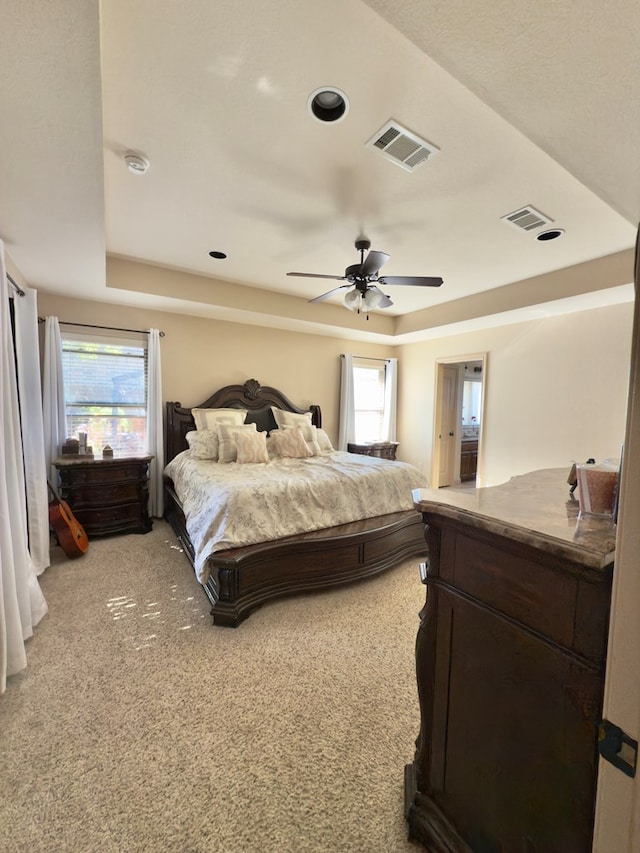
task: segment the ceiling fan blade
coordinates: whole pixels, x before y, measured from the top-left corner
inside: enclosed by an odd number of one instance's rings
[[[389,260],[390,256],[384,252],[374,251],[370,251],[360,267],[359,274],[364,277],[374,274]]]
[[[380,301],[376,307],[385,308],[393,305],[392,299],[385,294],[375,285],[369,285],[368,289],[380,293],[381,297]]]
[[[319,278],[326,279],[341,280],[345,280],[345,276],[327,275],[321,274],[317,274],[298,272],[288,272],[287,275],[292,276],[297,276]]]
[[[323,301],[328,298],[335,293],[340,290],[351,287],[350,282],[349,284],[341,285],[323,294],[307,301],[310,303],[313,303]]]
[[[399,276],[385,276],[378,279],[378,282],[383,285],[396,285],[417,286],[440,287],[443,283],[443,279],[440,277],[421,277]]]

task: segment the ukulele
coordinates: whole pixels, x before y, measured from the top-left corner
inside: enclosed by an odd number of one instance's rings
[[[59,497],[49,482],[47,484],[52,497],[49,503],[49,521],[56,535],[59,544],[67,556],[71,558],[79,557],[88,550],[89,543],[87,535],[84,529],[74,516],[68,504]]]

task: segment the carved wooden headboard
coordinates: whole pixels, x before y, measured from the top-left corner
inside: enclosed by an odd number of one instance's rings
[[[277,427],[271,411],[271,405],[290,412],[301,413],[308,411],[312,412],[312,423],[320,428],[322,424],[320,405],[312,405],[306,410],[296,406],[278,389],[268,386],[261,386],[256,379],[249,379],[242,385],[228,385],[218,390],[206,400],[193,408],[240,408],[249,410],[246,419],[247,423],[255,422],[258,430],[269,431]],[[165,463],[169,462],[180,452],[187,449],[186,433],[195,429],[195,423],[190,408],[183,408],[181,402],[166,402],[165,454]]]

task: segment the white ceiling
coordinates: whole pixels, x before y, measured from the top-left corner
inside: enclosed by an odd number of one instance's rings
[[[451,324],[513,309],[514,283],[521,282],[516,308],[521,311],[552,299],[578,305],[583,272],[548,279],[554,271],[602,259],[585,288],[615,302],[632,277],[631,256],[640,209],[640,98],[640,4],[635,0],[540,0],[536,3],[415,0],[266,0],[248,5],[234,0],[111,0],[101,3],[78,0],[5,0],[0,38],[0,233],[10,259],[31,285],[44,291],[213,317],[399,342],[435,324],[436,311]],[[320,305],[306,302],[341,282],[286,276],[291,270],[338,275],[358,259],[353,243],[359,233],[392,257],[383,270],[389,275],[441,275],[442,288],[388,287],[394,306],[366,320],[342,308],[343,293]],[[440,152],[410,174],[365,146],[368,139],[391,118],[438,148]],[[502,215],[531,204],[566,232],[558,241],[543,242],[501,221]],[[320,86],[335,86],[347,93],[351,109],[341,122],[326,125],[310,117],[307,97]],[[130,175],[122,158],[127,149],[143,153],[152,163],[146,176]],[[495,289],[495,301],[480,311],[478,293]],[[209,250],[225,251],[227,260],[211,260]],[[167,276],[159,266],[192,274]]]

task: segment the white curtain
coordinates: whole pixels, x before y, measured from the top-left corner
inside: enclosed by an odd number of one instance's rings
[[[154,517],[162,517],[164,504],[163,485],[164,451],[162,409],[162,388],[160,338],[160,333],[155,329],[151,329],[149,333],[148,350],[148,394],[147,417],[147,453],[154,455],[149,466],[149,514]]]
[[[347,354],[341,356],[341,376],[339,430],[338,450],[347,451],[348,442],[355,442],[355,403],[353,369],[353,355]]]
[[[41,574],[50,564],[50,530],[48,508],[47,470],[44,440],[37,311],[37,295],[35,290],[23,288],[23,296],[14,297],[15,336],[21,423],[21,432],[27,505],[29,549],[37,574]]]
[[[397,358],[392,358],[387,361],[385,368],[385,399],[383,429],[384,435],[384,439],[388,441],[396,441],[397,393],[397,387],[398,383],[397,374]]]
[[[25,642],[33,633],[33,628],[47,612],[47,605],[37,580],[36,570],[28,550],[27,517],[16,369],[9,311],[9,297],[4,256],[4,244],[0,239],[0,389],[2,409],[0,413],[0,694],[6,690],[6,678],[24,669],[27,664]]]
[[[47,474],[53,486],[57,488],[57,472],[51,461],[59,456],[61,446],[66,438],[66,416],[62,359],[62,344],[58,318],[50,315],[46,318],[45,333],[45,344],[43,374],[43,412],[45,453],[47,465]]]

